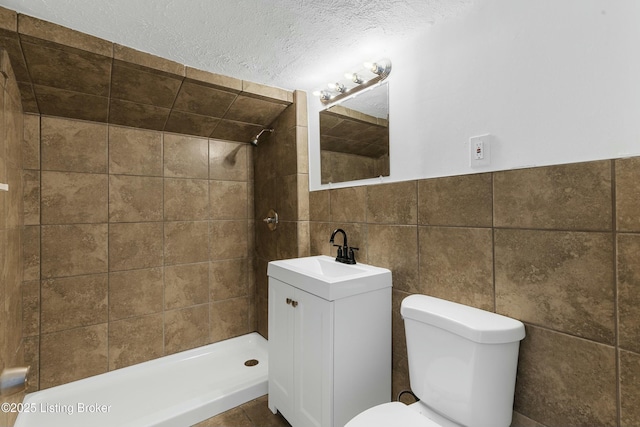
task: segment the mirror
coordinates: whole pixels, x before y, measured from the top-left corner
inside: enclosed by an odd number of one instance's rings
[[[389,176],[389,137],[388,82],[359,93],[353,97],[344,100],[321,111],[319,115],[320,125],[321,183],[324,184],[373,178],[381,176]]]

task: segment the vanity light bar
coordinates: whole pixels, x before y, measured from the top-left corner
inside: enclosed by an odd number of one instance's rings
[[[358,72],[345,73],[344,77],[348,80],[347,84],[350,86],[355,83],[355,86],[349,87],[345,84],[339,81],[328,84],[328,89],[314,91],[313,95],[318,97],[323,104],[329,104],[350,96],[360,91],[376,84],[382,81],[388,77],[391,71],[391,61],[387,59],[382,59],[373,63],[367,62],[363,64],[364,69]],[[376,75],[368,80],[364,77],[367,73]]]

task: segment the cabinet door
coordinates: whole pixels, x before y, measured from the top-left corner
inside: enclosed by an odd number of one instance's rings
[[[287,304],[287,299],[293,299],[295,288],[270,277],[269,283],[268,322],[269,380],[268,384],[269,390],[269,406],[274,414],[277,409],[289,420],[293,423],[294,417],[294,319],[295,311],[291,304]]]
[[[295,411],[297,415],[298,427],[313,427],[330,426],[332,421],[332,359],[333,349],[332,338],[333,318],[332,311],[333,303],[303,291],[296,289],[295,322],[295,345],[294,369],[295,387]]]

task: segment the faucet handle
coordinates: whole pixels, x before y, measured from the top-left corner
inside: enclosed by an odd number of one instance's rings
[[[359,250],[359,248],[357,247],[349,247],[348,255],[346,256],[348,265],[349,264],[356,264],[354,250]]]
[[[333,246],[338,248],[337,251],[337,255],[336,260],[344,258],[343,257],[343,250],[341,245],[336,245],[334,244]]]

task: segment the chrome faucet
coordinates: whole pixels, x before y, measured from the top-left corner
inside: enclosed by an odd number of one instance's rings
[[[338,228],[333,231],[330,238],[330,242],[333,246],[338,247],[337,254],[335,261],[348,264],[356,264],[354,250],[360,249],[356,247],[349,247],[347,241],[347,237],[346,232],[342,229]],[[343,237],[343,244],[342,246],[334,244],[334,240],[337,233],[342,233]]]

